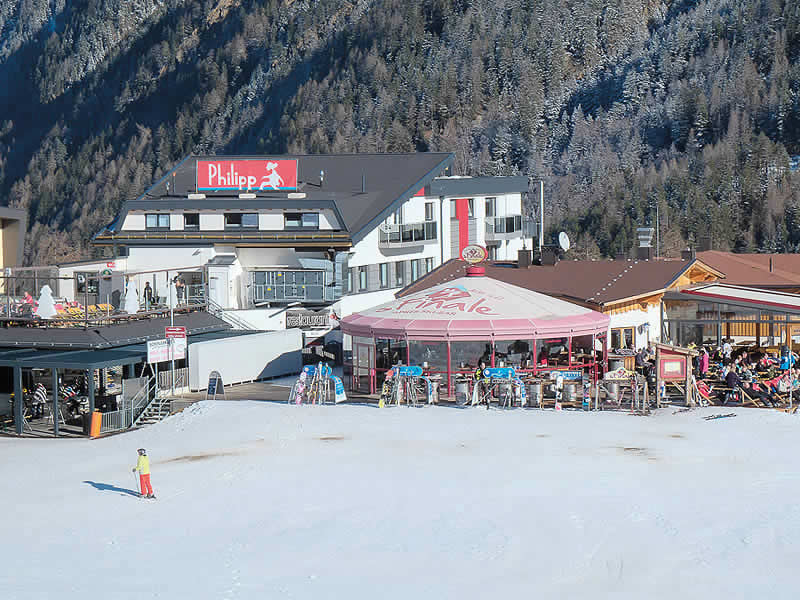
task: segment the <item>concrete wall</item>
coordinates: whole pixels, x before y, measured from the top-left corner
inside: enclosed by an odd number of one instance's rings
[[[190,343],[188,348],[190,389],[194,391],[206,389],[210,372],[215,370],[220,373],[225,385],[279,376],[299,373],[302,368],[302,334],[299,330],[291,329],[202,342]]]

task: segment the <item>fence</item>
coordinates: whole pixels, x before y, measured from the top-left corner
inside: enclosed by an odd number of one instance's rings
[[[188,367],[184,367],[182,368],[176,368],[174,372],[174,383],[176,391],[188,391]],[[172,371],[166,370],[158,373],[158,386],[159,390],[172,390],[173,381],[172,376]]]
[[[123,380],[122,392],[119,409],[102,414],[101,427],[101,434],[124,430],[130,428],[149,404],[154,393],[154,381],[146,377]]]

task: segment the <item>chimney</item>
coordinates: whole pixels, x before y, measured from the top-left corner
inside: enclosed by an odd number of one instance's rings
[[[542,249],[541,264],[544,266],[554,266],[558,261],[558,252],[557,248],[548,246],[544,246]]]
[[[695,259],[696,258],[696,254],[694,248],[688,248],[684,250],[682,250],[681,255],[682,260],[690,261]]]
[[[531,250],[523,249],[518,250],[518,262],[517,266],[521,269],[525,269],[531,266],[532,262],[532,257]]]
[[[702,252],[704,251],[708,251],[712,250],[713,246],[712,242],[712,238],[709,234],[708,236],[703,236],[699,237],[698,242],[698,251]]]
[[[641,227],[636,229],[637,236],[639,243],[637,250],[637,259],[642,260],[649,260],[653,258],[652,240],[655,229],[651,227]]]

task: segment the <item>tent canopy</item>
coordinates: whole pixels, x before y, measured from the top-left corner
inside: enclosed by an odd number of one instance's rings
[[[576,336],[606,333],[610,320],[606,315],[574,304],[490,278],[473,276],[460,278],[343,318],[340,324],[343,332],[353,336],[380,338],[429,340],[427,341],[494,339],[506,340],[529,339],[558,336]]]

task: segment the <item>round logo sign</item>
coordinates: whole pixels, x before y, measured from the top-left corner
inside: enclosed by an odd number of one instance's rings
[[[470,264],[476,264],[484,261],[488,257],[488,253],[487,249],[479,245],[468,245],[463,248],[461,255],[462,260]]]

